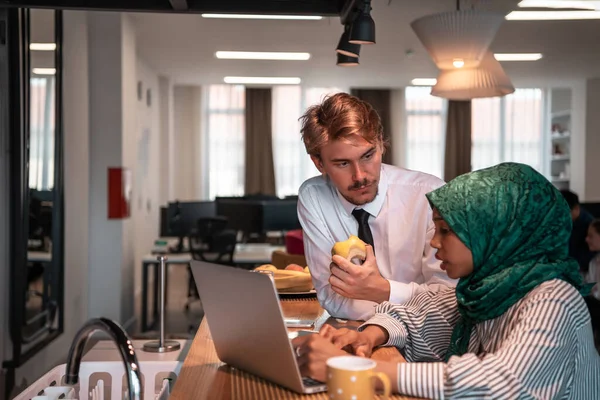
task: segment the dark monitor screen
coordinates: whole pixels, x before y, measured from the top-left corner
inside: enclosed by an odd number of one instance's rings
[[[258,233],[263,234],[269,231],[286,231],[300,228],[300,224],[297,216],[297,199],[273,200],[251,200],[240,198],[236,199],[228,198],[217,198],[215,201],[217,205],[217,213],[228,218],[228,224],[229,228],[244,232],[246,234]]]
[[[164,236],[184,237],[189,235],[196,231],[198,219],[208,217],[216,217],[216,206],[214,201],[200,201],[198,202],[177,202],[169,203],[164,216],[166,220],[164,226],[166,232]]]
[[[272,201],[268,201],[263,203],[263,231],[287,231],[301,228],[297,213],[297,199],[284,199],[286,200]]]

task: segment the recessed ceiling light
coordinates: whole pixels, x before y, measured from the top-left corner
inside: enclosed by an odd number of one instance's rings
[[[411,80],[411,84],[415,86],[433,86],[437,83],[437,79],[433,78],[416,78]]]
[[[300,52],[255,52],[233,51],[217,51],[215,54],[217,58],[222,59],[240,59],[263,60],[306,60],[310,59],[310,53]]]
[[[498,61],[536,61],[542,58],[544,56],[540,53],[495,53],[494,56]]]
[[[324,17],[320,16],[300,15],[270,15],[248,14],[200,14],[204,18],[209,18],[232,19],[258,19],[281,20],[320,20]]]
[[[518,3],[518,7],[523,8],[555,8],[559,9],[563,8],[576,9],[597,10],[600,5],[600,1],[590,1],[568,0],[524,0]]]
[[[456,68],[461,68],[463,67],[465,63],[463,59],[454,59],[453,62],[453,66]]]
[[[508,20],[591,20],[600,19],[600,12],[596,11],[513,11],[505,17]]]
[[[30,47],[29,45],[30,50],[41,51],[52,51],[56,50],[56,44],[54,43],[30,43]]]
[[[56,69],[54,68],[33,68],[32,71],[33,74],[40,75],[55,75],[56,71]]]
[[[227,76],[223,78],[225,83],[234,84],[296,84],[300,84],[302,80],[298,77],[254,77],[232,76]]]

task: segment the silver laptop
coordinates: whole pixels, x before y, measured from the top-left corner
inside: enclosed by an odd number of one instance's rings
[[[227,266],[192,260],[191,267],[219,360],[239,369],[249,372],[299,393],[315,393],[325,391],[327,387],[324,383],[301,377],[293,347],[289,338],[276,289],[269,276]]]

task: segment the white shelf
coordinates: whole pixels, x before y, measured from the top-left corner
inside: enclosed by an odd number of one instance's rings
[[[551,119],[560,118],[570,117],[571,115],[571,111],[570,109],[568,110],[563,110],[551,113]]]
[[[552,88],[547,91],[548,99],[546,115],[549,131],[546,137],[549,137],[546,148],[549,153],[546,157],[547,161],[546,170],[549,176],[549,181],[557,187],[561,189],[570,188],[570,168],[571,158],[570,153],[572,118],[573,111],[572,94],[571,88]]]

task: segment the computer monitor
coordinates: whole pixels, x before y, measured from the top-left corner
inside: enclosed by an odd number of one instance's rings
[[[227,217],[229,223],[228,227],[244,233],[245,239],[254,233],[262,236],[269,231],[286,231],[300,228],[300,224],[297,216],[297,199],[257,200],[238,198],[223,198],[217,197],[215,201],[217,214]]]
[[[216,217],[216,207],[215,202],[211,201],[185,202],[176,201],[168,204],[166,212],[166,236],[171,236],[180,238],[178,244],[174,250],[179,252],[183,251],[183,238],[189,236],[195,232],[197,228],[197,221],[201,218],[212,217]]]

